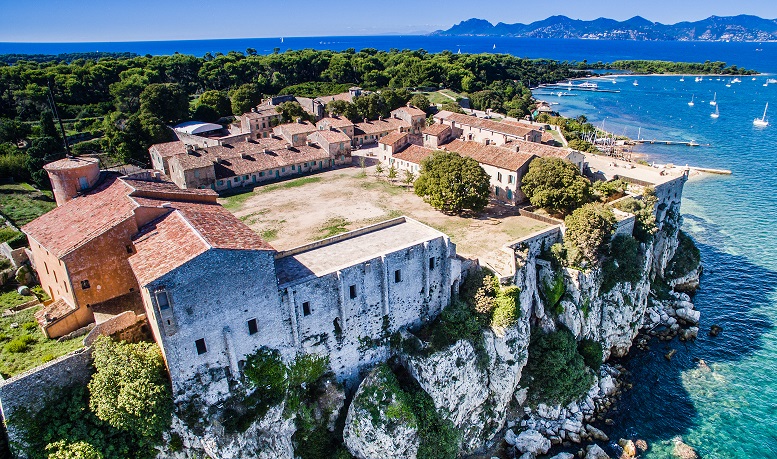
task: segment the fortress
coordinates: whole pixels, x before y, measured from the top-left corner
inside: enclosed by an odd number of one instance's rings
[[[125,176],[100,170],[96,160],[68,158],[47,165],[59,207],[22,228],[30,240],[32,261],[44,288],[55,300],[38,313],[38,320],[48,337],[61,336],[94,321],[95,316],[107,310],[132,310],[145,315],[164,356],[176,395],[204,375],[209,375],[209,394],[202,394],[213,401],[228,393],[230,380],[240,375],[246,356],[264,346],[279,350],[286,359],[300,353],[316,353],[329,356],[331,369],[346,383],[358,381],[360,371],[387,357],[389,335],[403,327],[419,325],[434,318],[458,291],[462,267],[454,245],[446,235],[405,216],[282,252],[276,250],[216,202],[217,194],[211,190],[179,188],[158,171],[145,171]]]

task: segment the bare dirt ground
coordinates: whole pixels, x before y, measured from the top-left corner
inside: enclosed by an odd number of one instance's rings
[[[363,170],[358,166],[334,170],[260,187],[242,194],[220,199],[223,205],[279,250],[285,250],[316,240],[403,215],[410,217],[446,233],[457,246],[457,253],[469,257],[486,258],[504,244],[548,226],[542,222],[515,215],[514,209],[491,205],[478,217],[468,218],[446,215],[434,209],[413,193],[412,188],[389,182],[385,177],[375,178],[374,165]],[[405,174],[399,173],[400,180]]]

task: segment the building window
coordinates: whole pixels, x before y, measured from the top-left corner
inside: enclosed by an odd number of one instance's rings
[[[357,295],[356,290],[356,285],[351,285],[349,288],[349,293],[350,299],[355,299]]]
[[[49,274],[49,270],[47,265],[44,261],[44,266],[47,274]]]
[[[263,177],[264,176],[264,172],[262,171],[260,171],[259,174],[260,177]]]
[[[133,246],[131,245],[126,245],[125,248],[128,254],[130,254],[134,253]]]
[[[56,283],[58,283],[57,274],[56,276],[56,271],[54,271],[53,274],[55,282]]]
[[[224,181],[223,183],[223,180],[219,180],[218,183],[219,186],[223,185]]]
[[[513,194],[511,190],[509,189],[507,189],[507,198],[508,200],[512,200],[513,198]]]
[[[500,193],[500,189],[499,187],[495,187],[495,196],[499,197]]]
[[[395,283],[398,283],[402,281],[402,277],[401,270],[395,270],[394,275],[394,279]]]
[[[195,341],[196,348],[198,355],[199,355],[203,354],[207,352],[207,348],[204,339],[199,339]]]
[[[199,170],[195,170],[194,172],[194,176],[195,178],[199,178],[200,176],[200,172]]]
[[[165,289],[160,289],[155,292],[155,294],[158,306],[160,310],[165,310],[170,307],[169,298],[167,293]]]
[[[429,259],[429,270],[434,270],[435,266],[435,259],[436,258],[432,257],[430,258]]]
[[[291,168],[292,171],[295,171],[295,165],[292,165]]]
[[[497,174],[497,179],[500,183],[502,180],[502,175],[499,171]]]
[[[239,177],[234,177],[234,182],[237,182],[235,183],[239,182]]]
[[[515,177],[513,175],[509,175],[511,176],[508,176],[508,183],[510,184],[514,184],[515,182]]]
[[[247,322],[249,335],[257,334],[258,330],[257,320],[254,318],[255,319],[251,319]]]
[[[90,288],[90,285],[89,280],[83,280],[79,283],[81,283],[81,287],[84,291],[85,290]]]
[[[249,176],[247,175],[245,175],[244,178],[244,180],[249,180]]]
[[[310,303],[308,302],[303,302],[302,306],[303,310],[303,314],[304,316],[308,316],[311,314]]]

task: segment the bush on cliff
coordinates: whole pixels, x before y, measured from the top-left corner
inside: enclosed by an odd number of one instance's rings
[[[654,189],[650,187],[646,187],[643,192],[641,199],[637,199],[630,197],[618,202],[616,206],[619,210],[635,214],[635,225],[633,234],[636,239],[642,243],[646,243],[650,242],[657,231],[657,227],[654,212],[657,199]]]
[[[93,345],[94,364],[96,371],[88,386],[90,393],[89,407],[98,418],[119,429],[134,432],[144,437],[157,438],[170,426],[172,411],[172,396],[161,354],[156,344],[143,342],[134,344],[116,343],[106,337],[100,337]]]
[[[565,329],[549,333],[536,332],[532,334],[528,352],[528,360],[523,372],[521,385],[529,388],[529,393],[534,402],[565,405],[577,399],[587,392],[593,383],[595,376],[586,368],[583,358],[577,350],[577,344],[571,332]]]
[[[83,441],[81,441],[70,443],[63,440],[45,446],[48,454],[48,459],[104,459],[102,454],[91,444]]]
[[[602,345],[597,341],[590,339],[583,339],[577,344],[578,351],[583,358],[585,364],[597,373],[603,362],[603,352]]]
[[[692,239],[685,232],[681,231],[678,234],[678,247],[673,257],[668,264],[666,272],[671,277],[677,278],[682,277],[697,269],[700,263],[701,259],[700,251]]]
[[[643,272],[643,262],[639,252],[639,245],[635,238],[627,235],[619,234],[612,241],[610,246],[609,255],[603,264],[602,269],[602,292],[609,292],[617,283],[622,282],[636,283],[642,278]]]
[[[584,267],[597,264],[600,255],[613,232],[613,226],[615,222],[615,217],[610,209],[601,204],[595,203],[589,203],[575,210],[565,219],[566,231],[563,239],[567,254],[567,260],[570,265]]]

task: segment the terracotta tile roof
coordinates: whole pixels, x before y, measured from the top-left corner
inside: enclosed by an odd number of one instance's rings
[[[152,145],[149,150],[155,149],[163,158],[169,157],[186,152],[186,148],[185,144],[181,141],[175,141],[171,142],[156,144]]]
[[[327,160],[331,159],[329,153],[318,145],[306,145],[286,148],[287,142],[277,139],[261,139],[261,141],[251,142],[241,142],[236,144],[210,147],[197,152],[213,161],[217,180],[242,175],[248,175],[259,172],[306,162]],[[346,141],[351,141],[346,137]]]
[[[101,184],[88,193],[75,198],[45,214],[24,226],[22,230],[31,238],[56,256],[60,258],[123,221],[134,217],[133,211],[138,205],[129,198],[130,188],[115,175],[107,175]]]
[[[321,126],[337,128],[353,127],[354,123],[344,117],[336,116],[323,118],[316,123],[316,126],[321,127]]]
[[[132,176],[128,176],[119,178],[130,188],[130,197],[140,196],[163,199],[167,199],[172,195],[183,200],[194,199],[198,196],[207,196],[217,197],[218,195],[215,191],[208,189],[182,189],[170,181],[165,178],[160,181],[154,180],[143,180],[139,178],[132,178]]]
[[[452,151],[474,159],[480,163],[512,171],[517,170],[532,159],[534,155],[521,152],[517,152],[507,148],[491,145],[485,145],[478,142],[455,140],[448,143],[443,146],[447,151]]]
[[[392,114],[395,112],[403,111],[408,114],[412,116],[421,116],[426,117],[426,113],[422,110],[416,107],[409,105],[401,107],[400,107],[392,112]]]
[[[411,124],[406,121],[394,118],[386,118],[388,119],[370,121],[358,123],[356,124],[355,135],[368,134],[376,134],[384,132],[388,132],[402,128],[410,128]]]
[[[347,135],[340,131],[326,129],[328,130],[319,130],[309,135],[308,137],[319,136],[327,142],[331,144],[331,143],[342,142],[346,142],[350,144],[351,139]]]
[[[426,127],[421,133],[426,134],[432,135],[438,137],[443,134],[447,131],[451,131],[451,126],[440,123],[436,123]]]
[[[315,125],[307,121],[299,123],[295,122],[291,123],[282,124],[274,128],[274,132],[283,132],[291,135],[303,133],[310,133],[316,131],[317,129]]]
[[[335,95],[326,96],[322,96],[315,99],[316,101],[320,102],[325,105],[330,102],[337,100],[340,100],[348,102],[353,102],[353,96],[349,92],[340,93]]]
[[[276,107],[268,106],[258,106],[255,112],[249,112],[243,113],[242,117],[246,117],[250,119],[254,119],[265,118],[269,116],[281,116],[277,111]]]
[[[411,145],[403,151],[393,154],[392,158],[405,161],[416,164],[421,164],[422,161],[433,153],[435,151],[432,149],[416,145]]]
[[[541,142],[544,143],[555,142],[555,139],[553,135],[546,131],[542,133],[542,137]]]
[[[555,157],[565,159],[570,155],[569,149],[547,145],[541,143],[531,142],[520,140],[513,140],[505,144],[505,148],[509,148],[513,150],[517,148],[519,152],[535,155],[541,157]]]
[[[437,115],[446,120],[454,122],[458,124],[470,126],[474,128],[482,129],[518,137],[524,137],[532,131],[539,131],[529,127],[519,126],[513,123],[507,123],[495,121],[457,113],[447,112],[446,116],[441,116],[442,112]]]
[[[196,151],[189,154],[182,154],[174,156],[169,160],[170,164],[176,165],[175,169],[189,170],[212,166],[213,164],[213,159],[210,155],[204,154],[200,151]]]
[[[75,306],[71,305],[62,298],[60,298],[36,312],[34,316],[40,326],[45,327],[62,319],[78,309]]]
[[[144,226],[134,240],[136,252],[128,259],[140,285],[143,286],[179,267],[210,249],[243,250],[274,250],[268,243],[221,206],[217,204],[187,203],[172,203],[173,209],[170,213]]]
[[[379,139],[378,143],[389,145],[393,145],[397,142],[407,138],[409,134],[405,132],[394,131],[384,136]]]
[[[83,157],[74,157],[70,158],[66,158],[46,164],[44,167],[45,170],[62,170],[81,167],[90,163],[92,164],[100,162],[97,158]]]

